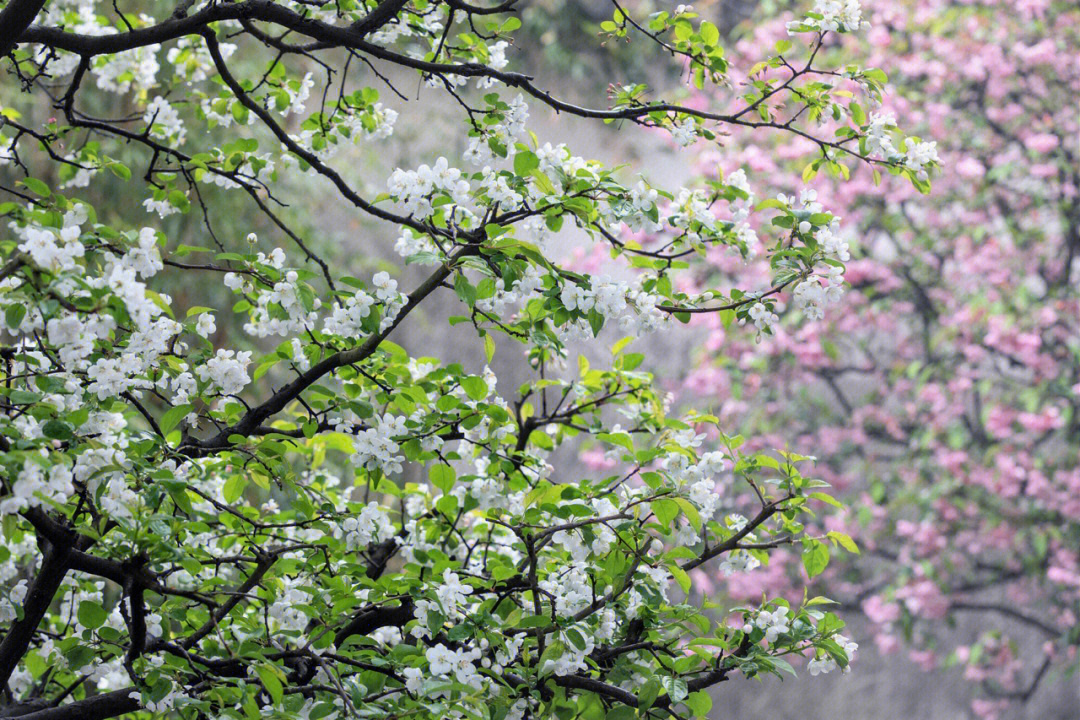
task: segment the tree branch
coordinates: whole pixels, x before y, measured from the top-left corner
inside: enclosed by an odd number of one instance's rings
[[[94,696],[68,704],[36,711],[21,716],[21,720],[103,720],[139,710],[141,706],[137,689],[133,687]],[[130,697],[132,693],[136,694],[135,698]]]
[[[44,5],[47,0],[11,0],[0,13],[0,58],[6,55],[15,47],[24,31],[28,28]]]

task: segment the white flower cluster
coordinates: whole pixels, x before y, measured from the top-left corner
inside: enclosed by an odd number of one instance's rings
[[[560,530],[553,534],[552,541],[565,549],[576,563],[584,563],[592,553],[602,556],[609,552],[618,539],[611,526],[607,524],[595,524],[592,529],[592,541],[587,543],[584,534],[579,530]],[[608,498],[599,498],[591,501],[591,505],[597,517],[610,517],[619,513],[617,508]]]
[[[414,617],[418,624],[411,630],[411,634],[416,638],[430,637],[433,631],[437,633],[438,629],[429,627],[430,614],[434,610],[446,621],[453,623],[464,618],[471,609],[467,604],[468,598],[473,592],[473,588],[461,582],[460,576],[447,568],[442,575],[442,582],[435,589],[436,600],[417,599],[414,606]],[[414,537],[407,537],[405,541],[412,550],[419,546]],[[415,528],[415,524],[406,524],[406,530],[411,532],[410,528]]]
[[[63,227],[58,233],[48,229],[29,226],[21,229],[13,223],[8,226],[25,240],[17,247],[21,252],[26,253],[37,266],[50,271],[74,270],[76,266],[76,259],[84,257],[85,249],[79,239],[81,235],[81,225],[88,219],[83,205],[77,205],[76,209],[65,214]]]
[[[280,85],[280,87],[288,97],[288,101],[279,111],[281,115],[286,116],[291,113],[298,114],[303,112],[311,91],[315,84],[313,74],[309,71],[300,80],[291,80]]]
[[[285,577],[283,581],[283,586],[278,592],[274,602],[268,609],[268,614],[278,627],[287,631],[300,631],[306,627],[310,619],[299,607],[312,603],[312,595],[302,587],[302,579],[298,578],[294,579]]]
[[[373,542],[381,542],[394,537],[394,528],[385,511],[377,502],[371,501],[357,514],[350,514],[345,517],[335,533],[335,537],[344,538],[348,551],[353,551],[365,549]]]
[[[764,610],[759,611],[757,615],[743,626],[743,632],[749,634],[753,632],[755,626],[765,632],[765,639],[770,643],[775,643],[778,637],[789,632],[791,618],[787,617],[790,609],[782,605],[772,611]]]
[[[538,669],[541,675],[553,674],[557,676],[567,676],[588,668],[587,657],[595,650],[595,642],[592,631],[583,623],[577,623],[560,630],[556,637],[548,634],[548,643],[558,639],[564,647],[564,652],[555,659],[548,660]]]
[[[688,227],[693,223],[699,223],[709,230],[715,230],[716,219],[706,195],[701,189],[695,189],[683,188],[674,201],[669,219],[672,224],[678,227]],[[692,243],[698,239],[692,231],[688,231]]]
[[[140,276],[144,278],[152,277],[164,267],[158,246],[158,238],[155,229],[145,227],[140,230],[136,243],[127,252],[124,259],[124,263],[131,268]]]
[[[789,32],[801,27],[810,27],[821,31],[850,32],[869,27],[869,22],[862,20],[862,9],[858,0],[817,0],[813,9],[813,13],[822,17],[807,17],[801,20],[788,23]]]
[[[812,676],[829,673],[837,668],[837,662],[831,656],[825,655],[819,658],[817,657],[811,659],[806,667]],[[845,666],[844,672],[848,674],[851,670],[850,662],[858,648],[858,644],[843,635],[838,635],[833,638],[843,650],[848,659],[848,665]]]
[[[756,302],[748,309],[748,315],[759,331],[767,331],[775,325],[779,320],[779,316],[771,310],[771,307],[762,302]]]
[[[180,208],[172,203],[167,197],[163,197],[159,198],[152,195],[152,196],[145,199],[142,203],[147,212],[157,213],[160,218],[164,218],[177,213],[181,212]]]
[[[497,205],[503,210],[511,210],[517,208],[524,200],[523,196],[510,187],[507,178],[509,174],[496,172],[489,166],[485,166],[481,172],[483,176],[481,187],[491,204]]]
[[[169,389],[174,393],[174,400],[176,404],[185,404],[190,402],[191,397],[197,394],[198,390],[197,380],[186,362],[180,362],[177,366],[175,376],[163,373],[158,380],[157,384],[162,390]],[[194,413],[188,417],[195,418]]]
[[[839,218],[834,218],[830,225],[818,228],[815,237],[822,252],[828,257],[844,262],[850,261],[850,248],[849,243],[837,234],[839,227]]]
[[[375,425],[356,433],[352,461],[354,465],[371,469],[377,468],[388,474],[400,473],[404,457],[396,453],[401,449],[395,438],[407,434],[406,421],[405,417],[386,414],[378,417]],[[347,426],[339,429],[347,432]]]
[[[435,265],[441,261],[442,254],[434,242],[427,236],[405,228],[395,243],[394,249],[402,258],[412,258],[424,252],[433,256],[418,262],[422,265]]]
[[[906,142],[906,152],[902,153],[897,149],[892,139],[892,131],[896,129],[895,114],[886,112],[872,112],[865,129],[867,151],[870,155],[883,158],[893,162],[901,162],[903,166],[915,173],[917,178],[925,181],[928,177],[927,166],[940,161],[935,141],[921,141],[908,138]]]
[[[244,324],[244,331],[256,337],[287,336],[303,333],[306,329],[315,327],[317,320],[317,311],[321,305],[321,300],[317,297],[312,299],[312,310],[308,312],[301,300],[298,273],[289,269],[282,280],[274,284],[272,290],[259,293],[248,323]],[[284,311],[284,318],[276,311],[277,307]]]
[[[738,200],[732,204],[732,221],[734,225],[733,231],[737,239],[746,245],[750,257],[756,253],[758,246],[758,237],[748,220],[755,201],[755,194],[751,188],[744,169],[740,168],[725,177],[725,184],[735,188],[747,194],[747,198]]]
[[[514,140],[525,140],[528,136],[526,125],[529,115],[528,106],[523,95],[519,94],[508,103],[509,107],[504,113],[502,121],[489,126],[484,126],[481,134],[471,137],[463,156],[470,163],[477,166],[492,162],[495,157],[489,143],[494,143],[505,146],[510,158],[515,153]]]
[[[238,351],[218,349],[215,355],[194,370],[199,379],[210,384],[209,391],[217,391],[224,395],[234,395],[242,391],[250,380],[246,368],[250,363],[251,351]]]
[[[159,95],[155,97],[146,107],[143,118],[144,122],[150,127],[152,136],[168,140],[174,146],[179,146],[183,144],[186,137],[186,128],[178,112],[166,99]]]
[[[147,293],[145,284],[138,279],[152,277],[163,267],[154,230],[144,227],[123,257],[110,259],[101,276],[85,278],[80,286],[66,277],[54,281],[55,291],[71,299],[83,298],[88,290],[108,290],[125,305],[132,324],[132,330],[126,345],[119,347],[119,355],[105,356],[90,365],[89,358],[94,351],[96,342],[107,338],[117,324],[109,315],[81,315],[74,312],[62,313],[52,318],[41,329],[42,319],[39,312],[27,313],[20,330],[44,329],[65,365],[66,372],[85,371],[91,382],[88,389],[102,399],[152,385],[143,375],[158,365],[158,358],[169,349],[170,343],[182,327],[163,314],[163,310]],[[80,225],[87,219],[82,205],[65,215],[60,237],[62,245],[56,243],[56,235],[50,230],[28,227],[19,231],[25,241],[20,247],[34,262],[56,273],[79,271],[75,260],[83,256]],[[166,295],[160,299],[165,303],[171,302]],[[181,344],[174,349],[182,351],[185,347]]]
[[[725,555],[719,566],[721,573],[726,577],[731,577],[732,575],[746,573],[752,571],[761,565],[760,561],[745,550],[737,550]]]
[[[875,111],[870,114],[865,130],[866,145],[868,153],[887,158],[892,157],[898,154],[892,140],[892,131],[896,129],[896,120],[894,112]]]
[[[644,180],[639,180],[635,186],[630,188],[628,208],[617,218],[623,222],[633,231],[643,231],[651,233],[660,232],[663,228],[663,224],[651,216],[656,209],[659,196],[658,190],[647,185]]]
[[[461,582],[460,576],[449,569],[445,569],[442,576],[442,583],[436,588],[435,592],[440,606],[450,618],[464,617],[460,609],[465,605],[468,596],[472,594],[474,588]]]
[[[43,500],[62,505],[74,494],[73,477],[71,469],[61,464],[53,464],[46,472],[40,464],[27,460],[18,474],[12,488],[12,494],[0,502],[0,515],[7,515],[17,513],[28,508],[41,506]]]
[[[541,295],[541,291],[544,286],[541,272],[537,266],[531,264],[526,267],[524,275],[514,280],[510,289],[506,289],[505,282],[502,278],[495,279],[495,292],[491,297],[478,299],[476,305],[479,310],[501,316],[505,313],[507,306],[518,304],[523,306]]]
[[[468,203],[471,189],[468,181],[462,177],[461,169],[450,167],[446,157],[439,157],[432,168],[425,164],[414,170],[395,169],[388,181],[389,192],[401,202],[408,213],[422,220],[431,216],[433,212],[432,195],[436,193],[446,194],[455,204],[463,208]]]
[[[371,314],[371,308],[375,303],[375,299],[361,290],[357,290],[354,294],[335,304],[332,313],[324,319],[324,331],[329,334],[335,335],[345,338],[354,338],[359,337],[363,334],[362,327],[363,320]]]
[[[25,598],[28,590],[28,585],[27,580],[23,579],[17,582],[8,592],[6,598],[0,599],[0,622],[8,623],[16,619],[17,616],[16,605],[21,605]]]
[[[713,518],[721,503],[721,496],[718,492],[719,483],[718,478],[728,467],[728,460],[720,450],[703,453],[696,464],[690,464],[687,456],[681,453],[670,453],[664,457],[661,465],[666,474],[670,477],[676,488],[685,493],[687,497],[698,509],[703,522],[707,522]],[[670,441],[682,447],[696,447],[700,445],[704,436],[690,430],[677,432]],[[695,536],[689,539],[691,544],[699,540],[688,522],[684,529]]]
[[[822,319],[824,315],[824,309],[826,305],[839,302],[843,294],[843,268],[838,266],[829,266],[828,275],[824,277],[816,275],[800,283],[795,287],[792,295],[795,306],[802,309],[807,318],[812,321]]]
[[[152,382],[143,378],[135,377],[142,369],[136,356],[126,353],[116,358],[101,358],[88,369],[87,376],[92,381],[88,389],[97,395],[99,400],[104,400],[124,392],[132,391],[138,388],[147,388],[152,387]]]
[[[190,35],[179,38],[175,44],[171,46],[166,55],[166,60],[176,76],[184,79],[189,84],[199,83],[209,78],[215,71],[213,60],[202,39],[195,35]],[[219,43],[219,49],[223,59],[228,60],[238,48],[235,44],[227,43]]]
[[[454,676],[458,682],[480,689],[484,684],[484,678],[478,673],[475,663],[483,654],[479,647],[468,649],[461,648],[454,650],[449,649],[444,644],[440,643],[426,650],[425,656],[429,664],[428,669],[431,674],[440,677]]]
[[[904,160],[905,166],[916,173],[916,177],[925,181],[928,177],[927,165],[939,162],[939,158],[936,141],[913,141],[909,139],[907,143],[907,148]]]
[[[491,45],[487,46],[488,54],[487,66],[495,70],[503,70],[508,64],[508,60],[506,56],[506,49],[510,46],[507,41],[501,40]],[[477,86],[481,88],[486,88],[494,86],[498,81],[494,78],[486,77],[480,77],[477,82]]]
[[[385,139],[393,134],[395,125],[398,118],[398,112],[379,103],[375,103],[366,107],[362,113],[354,111],[347,114],[341,123],[340,127],[348,130],[354,141],[363,138],[371,140]]]
[[[607,319],[616,321],[623,330],[641,335],[654,331],[668,318],[656,307],[660,302],[660,296],[642,290],[643,276],[639,276],[630,281],[615,280],[607,276],[592,278],[590,285],[565,282],[560,292],[560,299],[566,308],[587,314],[594,310]],[[575,324],[567,323],[566,330],[575,331],[582,337],[590,337],[587,320],[581,319]]]
[[[686,147],[694,143],[697,139],[697,123],[693,120],[688,120],[682,123],[672,123],[670,130],[671,136],[679,146]]]
[[[100,56],[96,62],[91,65],[91,72],[95,76],[98,88],[119,94],[125,94],[132,90],[145,91],[157,85],[157,74],[160,68],[156,57],[161,45],[153,44],[116,53]]]
[[[80,165],[80,167],[76,168],[73,176],[63,182],[60,187],[62,189],[87,187],[100,170],[100,167],[89,165],[75,153],[68,153],[64,159]],[[0,165],[2,165],[2,158],[0,158]]]
[[[398,285],[396,280],[392,279],[388,273],[384,271],[375,274],[372,279],[372,284],[375,289],[375,298],[383,304],[383,314],[380,322],[379,331],[384,332],[395,322],[399,313],[407,302],[408,298],[397,290]]]

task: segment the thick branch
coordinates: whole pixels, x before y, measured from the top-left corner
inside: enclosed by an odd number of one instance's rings
[[[382,627],[395,626],[400,627],[413,618],[414,606],[411,600],[405,600],[401,605],[394,607],[379,607],[359,613],[346,625],[335,634],[335,645],[339,646],[350,637],[357,635],[365,635]]]
[[[31,24],[44,5],[46,0],[10,0],[7,6],[0,13],[0,57],[7,55],[14,47],[23,33]]]
[[[340,47],[352,48],[379,59],[433,75],[490,78],[519,89],[559,112],[595,119],[639,121],[655,112],[684,114],[706,120],[749,127],[778,129],[808,139],[822,147],[828,147],[875,164],[891,165],[886,161],[864,157],[846,145],[848,140],[834,142],[817,137],[788,123],[746,120],[742,117],[746,109],[734,114],[717,113],[697,108],[661,102],[608,109],[582,107],[559,99],[534,84],[530,76],[519,73],[500,71],[480,63],[438,63],[410,57],[366,41],[363,33],[311,19],[267,0],[246,0],[235,4],[211,6],[187,18],[168,20],[152,27],[113,35],[93,36],[68,33],[60,29],[30,26],[19,39],[19,43],[39,43],[87,57],[118,52],[165,42],[187,35],[204,33],[211,23],[227,20],[260,21],[275,24],[316,40],[316,44],[302,49],[313,50]]]
[[[90,697],[73,703],[36,711],[22,716],[20,720],[103,720],[139,710],[140,706],[137,689],[129,687],[124,689]],[[130,696],[135,692],[135,698]]]
[[[29,646],[39,625],[49,608],[69,568],[70,547],[49,543],[44,555],[41,568],[28,590],[23,607],[24,613],[23,618],[12,623],[7,634],[0,644],[0,685],[5,685]]]

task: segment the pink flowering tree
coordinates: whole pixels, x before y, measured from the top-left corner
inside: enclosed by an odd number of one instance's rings
[[[773,142],[738,132],[724,150],[704,149],[699,166],[704,173],[780,178],[801,170],[813,189],[790,186],[776,202],[799,208],[820,248],[845,265],[846,290],[821,278],[801,280],[756,306],[696,319],[707,336],[683,389],[698,404],[710,397],[723,426],[739,426],[757,442],[817,455],[825,477],[855,506],[851,513],[818,519],[818,528],[846,532],[858,541],[863,554],[830,566],[822,579],[830,596],[864,612],[874,625],[878,649],[892,653],[907,644],[910,658],[927,669],[956,666],[980,688],[972,706],[983,717],[1006,717],[1010,702],[1028,700],[1043,681],[1076,672],[1080,639],[1080,154],[1076,106],[1080,67],[1065,59],[1080,44],[1080,9],[1073,3],[1051,1],[955,3],[934,0],[880,1],[863,8],[872,27],[855,40],[830,42],[818,55],[829,58],[858,46],[876,60],[894,58],[883,105],[852,102],[838,113],[821,112],[823,127],[845,138],[852,120],[865,129],[859,146],[920,161],[920,148],[897,143],[895,118],[910,119],[948,167],[929,199],[871,168],[854,168],[850,181],[805,160],[809,145]],[[810,568],[777,556],[765,568],[700,579],[735,598],[800,589]],[[713,270],[695,275],[697,283],[768,287],[775,253],[751,264],[710,249]],[[786,55],[780,66],[757,66],[733,86],[756,97],[762,83],[801,85]],[[755,26],[735,47],[740,59],[788,37],[788,17]],[[815,222],[826,205],[837,217],[819,227]],[[783,97],[769,111],[777,116],[789,111]],[[948,631],[954,620],[976,631]]]
[[[0,715],[35,720],[96,720],[119,716],[185,718],[605,718],[706,716],[712,687],[728,679],[791,671],[790,659],[807,657],[814,672],[848,666],[855,648],[827,601],[807,595],[713,604],[692,591],[690,572],[742,568],[793,548],[815,572],[827,566],[831,543],[856,551],[850,537],[812,522],[836,503],[805,457],[762,441],[716,430],[723,447],[706,451],[700,429],[719,425],[716,416],[673,410],[632,341],[678,322],[736,312],[761,319],[765,302],[809,281],[838,292],[843,266],[838,253],[814,239],[835,222],[828,209],[806,212],[796,200],[770,201],[757,211],[746,173],[670,192],[539,138],[529,130],[529,111],[547,107],[577,120],[663,130],[683,145],[720,140],[737,127],[807,142],[814,165],[845,176],[864,163],[925,189],[936,162],[933,145],[894,133],[889,147],[863,117],[824,132],[816,119],[859,103],[878,104],[886,74],[825,50],[832,36],[863,29],[857,6],[818,8],[792,26],[793,37],[763,55],[769,68],[789,67],[800,82],[761,84],[740,101],[677,103],[640,84],[614,88],[608,102],[583,107],[559,99],[512,65],[516,4],[452,0],[188,0],[139,6],[92,0],[7,0],[0,8],[0,71],[5,79],[0,125],[0,314],[3,318],[0,376]],[[427,273],[411,288],[387,271],[357,277],[289,223],[281,208],[316,193],[335,198],[346,213],[393,228],[401,261]],[[698,90],[727,83],[731,71],[716,27],[685,8],[637,18],[615,5],[603,33],[683,63]],[[353,148],[379,150],[408,106],[403,77],[441,101],[440,111],[460,122],[440,158],[372,178]],[[749,254],[764,240],[771,280],[764,292],[696,282],[689,259],[716,251]],[[402,347],[398,330],[435,305],[474,346],[476,362],[466,365]],[[554,257],[557,234],[615,257],[624,274],[602,278],[575,272]],[[615,456],[610,472],[579,476],[560,449],[584,436],[604,444]],[[214,231],[221,196],[238,196],[270,232],[229,234]],[[519,358],[526,381],[509,387],[483,365],[498,353]],[[606,327],[607,361],[568,360],[570,342],[594,342]],[[206,229],[168,234],[169,217],[199,213]],[[657,250],[623,239],[628,227],[664,238]],[[791,114],[781,119],[766,108],[785,97]],[[759,213],[773,229],[754,233]]]

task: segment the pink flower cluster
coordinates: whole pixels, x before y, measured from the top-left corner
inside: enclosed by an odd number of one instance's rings
[[[847,182],[820,175],[812,182],[826,208],[838,215],[853,253],[845,274],[851,290],[822,320],[807,322],[788,300],[788,321],[759,343],[752,332],[709,315],[695,318],[702,340],[697,361],[685,376],[683,391],[698,402],[708,396],[727,430],[819,457],[820,476],[842,490],[855,507],[846,529],[864,548],[861,560],[831,567],[823,579],[839,599],[856,599],[878,630],[877,649],[892,652],[910,635],[910,659],[928,669],[958,663],[979,689],[971,707],[983,718],[1007,717],[1008,703],[1030,697],[1047,676],[1043,665],[1077,665],[1077,609],[1080,605],[1080,246],[1080,130],[1075,98],[1080,94],[1080,6],[1047,1],[872,0],[863,4],[872,29],[860,39],[868,65],[893,68],[887,106],[866,111],[894,113],[909,132],[938,143],[944,171],[927,198],[886,176],[879,186],[860,168]],[[701,171],[745,169],[760,196],[799,190],[781,185],[812,147],[751,145],[737,133],[721,147],[701,153]],[[780,564],[741,575],[701,579],[713,588],[742,598],[792,589],[798,563]],[[742,59],[786,37],[784,17],[754,27],[731,54],[737,90]],[[732,277],[768,282],[768,268],[716,252],[701,283]],[[945,619],[977,612],[982,630],[958,648],[942,644],[939,632]],[[1010,643],[1009,637],[1037,638],[1037,642]]]

